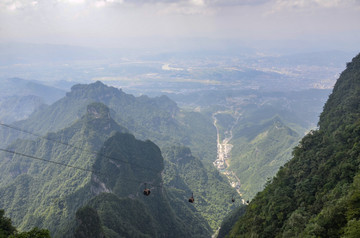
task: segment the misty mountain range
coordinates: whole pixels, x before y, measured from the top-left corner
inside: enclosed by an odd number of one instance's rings
[[[204,91],[191,97],[175,95],[176,100],[189,107],[180,108],[169,96],[149,97],[144,95],[136,97],[117,88],[108,86],[99,81],[91,84],[75,84],[64,96],[64,91],[34,82],[14,78],[2,87],[3,92],[12,92],[6,98],[14,97],[15,101],[6,101],[8,106],[20,104],[23,97],[39,99],[39,103],[18,121],[23,110],[14,111],[13,122],[2,121],[0,136],[3,140],[0,164],[1,177],[0,190],[0,204],[17,227],[22,230],[39,227],[48,229],[53,237],[208,237],[216,231],[225,217],[233,211],[232,216],[222,226],[230,230],[238,216],[244,213],[244,200],[252,200],[249,207],[258,202],[258,194],[266,183],[267,192],[271,187],[269,180],[292,157],[291,150],[309,129],[314,128],[322,102],[329,95],[327,90],[305,90],[294,93],[268,92],[250,90],[238,91],[218,91],[214,100],[212,91]],[[221,140],[229,138],[228,142],[233,146],[224,171],[218,171],[211,163],[217,158],[218,136]],[[348,65],[348,70],[354,70],[353,74],[345,73],[349,79],[356,78],[357,60]],[[230,184],[232,172],[239,180],[235,190]],[[150,196],[144,196],[141,191],[147,187],[152,191]],[[195,205],[187,201],[192,194],[195,198]],[[240,232],[240,228],[234,227],[233,234]],[[15,90],[11,90],[12,85],[21,85]],[[335,122],[327,120],[329,127]],[[48,94],[43,94],[45,88]],[[145,230],[143,224],[148,224]]]

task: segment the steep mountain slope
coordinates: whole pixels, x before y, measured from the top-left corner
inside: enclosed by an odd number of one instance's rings
[[[245,215],[238,220],[229,235],[231,237],[358,237],[360,233],[360,146],[360,123],[359,119],[360,111],[359,103],[360,99],[360,53],[348,64],[346,69],[339,78],[325,106],[319,122],[319,130],[313,131],[303,138],[300,143],[293,151],[293,158],[281,168],[272,181],[267,184],[266,188],[255,197],[248,207]]]
[[[241,192],[242,196],[246,200],[251,199],[255,194],[263,189],[267,179],[273,177],[281,166],[291,159],[291,151],[305,133],[314,128],[318,120],[319,115],[323,106],[330,92],[325,90],[307,90],[296,92],[276,92],[248,90],[239,91],[228,91],[212,92],[212,97],[219,100],[211,103],[217,104],[211,109],[211,114],[218,133],[218,158],[214,165],[228,177],[230,182],[234,186]],[[203,98],[210,98],[210,94]]]
[[[189,146],[202,158],[208,158],[213,159],[216,155],[216,143],[215,139],[216,132],[212,125],[211,119],[209,119],[199,113],[193,112],[188,112],[180,110],[175,103],[165,96],[152,98],[146,96],[136,97],[133,96],[113,87],[109,87],[100,82],[87,85],[77,85],[73,86],[71,92],[67,93],[66,96],[48,107],[35,113],[28,119],[14,124],[15,126],[32,131],[32,132],[44,134],[50,131],[56,131],[68,126],[83,115],[88,104],[94,102],[101,102],[108,106],[115,121],[127,128],[138,138],[143,139],[150,139],[161,146],[175,142]],[[19,133],[13,131],[3,127],[0,133],[0,138],[4,141],[9,143],[19,136]],[[214,138],[214,140],[209,140],[209,138]]]
[[[182,208],[187,204],[181,206],[178,204],[187,203],[187,199],[193,194],[196,202],[191,210],[204,219],[196,222],[203,222],[207,228],[209,225],[214,232],[219,227],[222,220],[228,213],[241,203],[240,197],[232,187],[228,183],[225,177],[221,176],[217,170],[211,165],[205,165],[197,158],[192,155],[189,148],[180,146],[173,146],[163,149],[163,155],[165,160],[164,183],[169,189],[169,196],[172,197],[171,204],[178,215],[185,219],[187,214]],[[232,198],[236,200],[232,204]]]
[[[291,158],[291,153],[292,149],[298,142],[300,138],[299,134],[287,126],[282,121],[279,116],[275,116],[274,118],[260,123],[247,123],[243,124],[240,122],[238,126],[234,129],[234,138],[230,142],[235,145],[231,152],[230,169],[235,172],[241,182],[240,190],[246,200],[251,199],[257,192],[262,190],[267,179],[273,177],[278,169]]]
[[[44,162],[6,153],[1,153],[0,166],[0,174],[1,178],[0,187],[0,207],[4,207],[17,226],[21,229],[28,229],[34,226],[45,226],[51,230],[53,234],[60,232],[64,225],[72,215],[71,211],[77,208],[90,198],[90,191],[86,189],[88,181],[92,178],[89,172]],[[88,106],[88,112],[83,118],[71,126],[56,133],[50,133],[45,136],[51,140],[38,139],[33,141],[29,140],[19,140],[9,146],[10,150],[68,165],[91,169],[96,157],[92,151],[99,150],[104,141],[117,131],[126,132],[126,129],[118,125],[110,118],[108,109],[103,105],[96,103]],[[75,195],[80,196],[75,200],[71,199]],[[61,144],[53,141],[61,141]]]
[[[233,226],[237,221],[239,218],[240,217],[244,215],[246,211],[246,205],[241,205],[225,217],[222,222],[218,234],[217,238],[223,238],[227,236],[230,231],[231,231]]]
[[[155,144],[150,141],[137,141],[134,136],[127,134],[117,133],[105,142],[93,167],[99,174],[92,180],[91,189],[98,194],[85,205],[95,210],[98,215],[105,237],[205,237],[210,234],[200,226],[202,224],[195,224],[187,225],[185,220],[181,220],[175,212],[171,209],[165,189],[162,185],[162,178],[161,173],[164,167],[163,160],[160,150]],[[144,196],[142,193],[145,186],[151,189],[151,196]],[[197,234],[189,227],[197,227]],[[107,159],[109,158],[116,158],[119,160]]]

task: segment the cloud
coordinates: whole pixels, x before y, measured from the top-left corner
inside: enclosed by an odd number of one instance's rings
[[[75,6],[78,5],[85,5],[95,7],[101,7],[122,4],[130,5],[134,6],[151,5],[157,5],[165,7],[174,6],[185,7],[183,6],[204,7],[216,7],[250,5],[256,5],[263,4],[269,1],[265,0],[46,0],[36,0],[32,1],[26,0],[2,0],[0,3],[0,8],[12,11],[35,7],[40,1],[44,6],[46,2],[48,6],[60,4],[66,4]]]
[[[214,11],[216,8],[240,6],[252,6],[271,5],[274,12],[289,9],[298,9],[296,10],[312,9],[317,7],[322,8],[349,7],[360,7],[360,0],[32,0],[0,0],[0,6],[2,10],[12,11],[21,10],[28,8],[34,8],[41,4],[42,5],[49,5],[66,4],[71,6],[84,5],[91,7],[99,8],[107,6],[116,6],[120,5],[135,6],[150,6],[148,5],[159,6],[165,8],[173,8],[177,7],[182,9],[191,7],[200,8],[213,8]],[[183,13],[192,12],[188,10],[177,10],[178,13],[185,12]]]
[[[58,2],[66,3],[73,4],[83,4],[87,1],[85,0],[58,0]]]
[[[308,39],[319,42],[329,41],[334,37],[358,40],[360,29],[360,0],[0,0],[0,41],[22,41],[86,45],[117,46],[126,47],[130,45],[143,46],[151,43],[160,47],[164,43],[176,47],[182,47],[185,39],[193,39],[189,45],[201,47],[211,39],[232,39],[236,42],[246,41],[252,44],[257,40],[263,44],[270,41]],[[196,39],[205,39],[197,43]]]
[[[360,1],[358,0],[276,0],[273,6],[273,10],[274,12],[279,11],[292,9],[290,10],[312,10],[318,8],[338,8],[353,7],[360,6]]]

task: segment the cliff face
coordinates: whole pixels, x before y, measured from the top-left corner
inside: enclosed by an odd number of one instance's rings
[[[319,130],[313,131],[304,137],[299,144],[293,151],[293,158],[279,170],[277,174],[253,200],[248,207],[246,213],[236,223],[228,236],[235,237],[358,237],[360,233],[360,118],[360,54],[347,64],[346,69],[339,78],[325,106],[319,122]]]

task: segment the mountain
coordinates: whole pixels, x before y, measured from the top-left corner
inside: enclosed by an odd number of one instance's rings
[[[229,167],[237,175],[241,182],[240,190],[245,200],[251,199],[257,192],[261,191],[268,178],[272,178],[276,173],[277,170],[291,158],[291,153],[292,149],[298,142],[300,138],[299,134],[284,123],[278,115],[273,118],[259,123],[240,123],[233,129],[233,138],[231,142],[234,146],[231,152],[230,163]]]
[[[65,92],[59,89],[53,87],[47,86],[41,83],[34,81],[17,78],[11,78],[7,79],[2,79],[0,87],[0,121],[7,123],[11,123],[15,121],[23,120],[29,117],[34,111],[38,110],[45,104],[50,104],[57,100],[65,95]]]
[[[151,141],[139,141],[123,127],[118,125],[111,117],[109,108],[100,103],[92,103],[88,105],[86,114],[69,127],[35,140],[17,140],[7,148],[15,153],[0,153],[0,207],[4,207],[15,224],[22,230],[38,227],[49,229],[53,237],[209,237],[213,231],[204,223],[198,222],[205,219],[197,213],[195,208],[185,198],[175,210],[172,199],[182,200],[179,197],[175,198],[171,188],[167,188],[162,181],[162,175],[164,168],[164,162],[160,149]],[[146,187],[151,189],[151,196],[144,196],[142,192]],[[21,154],[34,156],[30,158],[22,156]],[[189,225],[189,221],[197,221]],[[43,162],[48,159],[52,162]]]
[[[360,109],[359,105],[360,95],[360,53],[349,63],[335,84],[333,91],[325,105],[319,121],[319,129],[312,131],[303,138],[300,143],[293,151],[293,158],[281,168],[273,179],[267,183],[265,189],[252,200],[245,214],[238,220],[229,234],[229,237],[358,237],[360,233],[360,156],[359,144],[360,140],[360,125],[359,121]]]
[[[135,97],[125,93],[120,89],[109,87],[98,81],[92,84],[86,85],[79,84],[72,87],[71,91],[67,93],[65,97],[59,100],[53,104],[34,113],[26,120],[14,123],[16,127],[28,130],[34,133],[44,134],[51,131],[56,131],[70,125],[84,114],[87,104],[94,102],[101,102],[108,106],[111,110],[111,114],[115,121],[127,128],[139,139],[150,139],[162,147],[174,143],[179,143],[188,146],[198,155],[203,159],[213,160],[216,155],[216,131],[212,124],[211,119],[197,112],[189,112],[179,109],[175,103],[165,96],[150,98],[146,96]],[[3,141],[8,143],[14,141],[21,134],[3,127],[0,133],[0,137]]]
[[[5,123],[12,123],[12,122],[26,119],[32,113],[37,110],[44,104],[44,100],[40,97],[32,95],[29,95],[25,96],[11,96],[4,98],[0,98],[0,121],[4,122]]]
[[[88,202],[81,209],[94,210],[97,214],[105,237],[192,237],[197,236],[187,228],[186,221],[180,220],[177,215],[171,208],[169,204],[169,199],[166,194],[166,189],[162,185],[162,178],[161,173],[164,167],[163,160],[160,150],[155,144],[150,141],[137,141],[133,135],[120,133],[117,133],[105,142],[93,167],[99,174],[93,177],[90,190],[98,194]],[[144,182],[151,190],[150,196],[143,196]],[[87,218],[80,214],[77,219]],[[111,158],[118,158],[120,162]],[[205,237],[198,233],[198,237]]]
[[[42,161],[27,158],[17,154],[2,153],[0,161],[1,180],[0,185],[0,207],[6,208],[9,215],[17,226],[22,230],[36,226],[48,228],[54,234],[59,234],[71,217],[73,212],[87,200],[91,198],[91,191],[85,191],[87,182],[91,180],[92,176],[88,171],[76,170],[71,167],[63,167],[57,163],[88,169],[91,169],[96,157],[93,152],[99,150],[104,141],[116,132],[127,132],[127,130],[114,122],[109,116],[109,109],[100,104],[96,103],[88,106],[88,113],[71,126],[56,133],[50,133],[46,135],[47,140],[42,139],[30,140],[18,140],[9,146],[9,150],[53,161],[53,163],[46,163]],[[76,195],[81,196],[75,200],[71,199]],[[59,140],[61,143],[54,142]]]
[[[39,97],[47,104],[51,104],[65,95],[65,92],[59,89],[45,85],[37,81],[21,79],[22,78],[9,78],[5,79],[1,79],[2,83],[0,86],[0,94],[2,98],[13,96],[17,96],[21,97],[30,95]]]
[[[226,178],[219,173],[214,166],[205,164],[199,159],[193,156],[190,149],[182,146],[175,145],[163,149],[162,153],[165,160],[165,168],[163,176],[165,185],[169,188],[169,196],[172,197],[170,204],[179,216],[186,220],[188,215],[183,209],[186,204],[182,206],[178,204],[187,203],[187,198],[190,198],[193,192],[196,204],[192,209],[197,216],[204,219],[196,222],[202,222],[207,228],[213,232],[217,230],[223,218],[236,207],[241,203],[241,198],[229,184]],[[231,202],[234,197],[235,203]]]
[[[256,193],[262,190],[268,178],[272,178],[281,166],[291,159],[291,152],[303,135],[315,127],[324,104],[331,91],[314,89],[287,92],[275,91],[247,90],[224,90],[204,90],[200,92],[185,94],[170,94],[170,98],[175,98],[181,105],[203,113],[212,119],[217,131],[219,157],[215,164],[229,179],[232,184],[237,187],[245,201],[254,197]],[[221,158],[225,158],[225,164]]]

